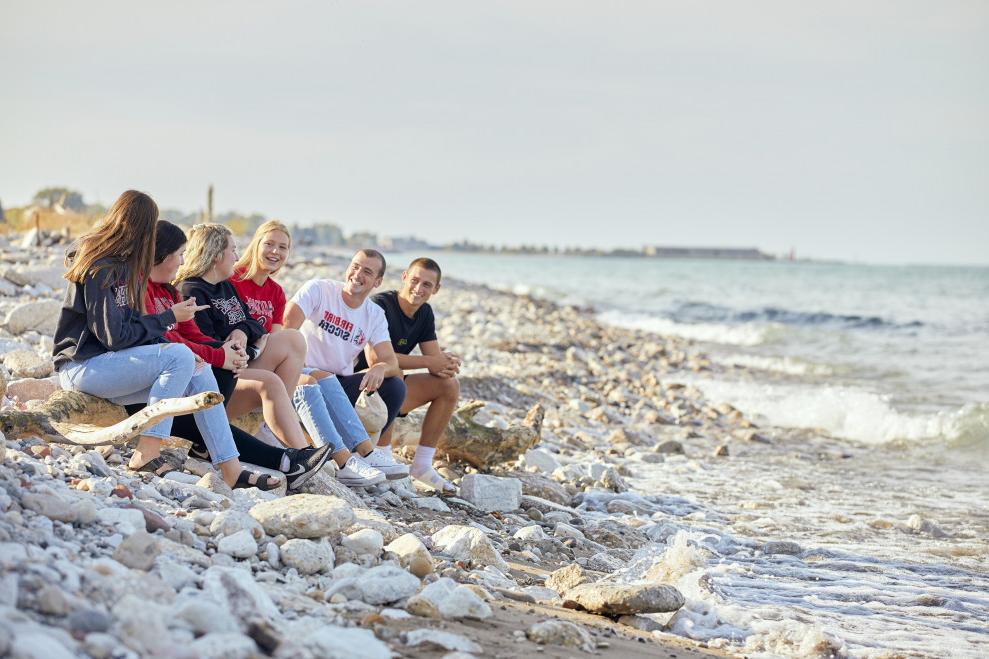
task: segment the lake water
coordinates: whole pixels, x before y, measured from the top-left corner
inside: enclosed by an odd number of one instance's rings
[[[675,632],[754,656],[989,656],[989,298],[989,268],[884,266],[811,263],[454,254],[434,254],[448,276],[595,309],[603,322],[692,339],[713,360],[726,367],[714,376],[687,372],[675,379],[697,386],[709,399],[734,405],[759,424],[788,429],[770,450],[740,454],[713,467],[686,457],[637,468],[633,486],[644,495],[677,495],[685,506],[656,517],[667,522],[667,533],[649,546],[617,578],[638,579],[657,562],[672,567],[668,577],[689,599],[672,625]],[[767,555],[759,549],[767,539],[798,542],[799,555]],[[434,301],[441,318],[442,296]]]

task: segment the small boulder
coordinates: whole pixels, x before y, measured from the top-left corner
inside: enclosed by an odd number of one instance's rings
[[[594,640],[586,630],[576,624],[562,620],[552,619],[531,625],[526,631],[526,636],[530,641],[542,645],[557,645],[565,647],[577,648],[589,653],[593,652],[596,647]]]
[[[518,509],[522,494],[522,484],[518,479],[497,477],[483,474],[469,474],[463,477],[460,488],[460,496],[484,512],[512,512]]]
[[[7,394],[11,397],[15,397],[21,402],[26,402],[34,400],[47,400],[50,395],[59,390],[59,385],[50,378],[34,379],[36,378],[24,378],[11,381],[7,386]]]
[[[337,497],[311,494],[299,494],[261,503],[250,508],[250,515],[258,521],[269,535],[274,536],[282,534],[290,538],[318,538],[337,534],[351,525],[354,521],[354,513],[349,505]]]
[[[143,530],[138,530],[123,540],[113,553],[113,559],[130,568],[145,571],[149,570],[154,564],[155,560],[160,553],[160,549],[157,538]]]
[[[367,555],[375,557],[380,553],[384,543],[382,534],[374,529],[362,529],[343,537],[341,544],[358,555]]]
[[[507,564],[482,531],[476,528],[462,525],[448,525],[431,536],[434,549],[444,553],[458,560],[470,561],[478,565],[485,566],[489,565],[507,571]]]
[[[41,355],[31,350],[15,350],[3,356],[3,364],[16,378],[45,378],[52,374],[53,366],[51,357]]]
[[[546,587],[551,588],[562,595],[571,589],[588,582],[589,578],[582,566],[576,563],[572,563],[551,573],[545,580]]]
[[[335,557],[332,548],[328,543],[302,539],[289,539],[279,549],[279,558],[287,567],[294,568],[301,574],[307,575],[330,570],[334,566]]]
[[[685,600],[682,594],[673,586],[652,584],[626,584],[592,583],[579,585],[566,593],[564,606],[568,608],[579,608],[598,614],[612,616],[646,613],[673,612],[683,606]]]
[[[229,555],[235,558],[244,559],[249,558],[257,553],[258,547],[257,543],[250,529],[243,529],[228,536],[221,538],[217,544],[217,550],[221,553]]]
[[[409,599],[406,608],[409,612],[422,617],[449,619],[471,618],[479,620],[489,618],[492,614],[490,606],[479,597],[469,586],[458,584],[451,579],[443,577],[426,586],[415,596]]]
[[[18,305],[9,311],[4,322],[6,328],[11,334],[19,335],[31,330],[35,330],[43,334],[49,335],[54,334],[62,306],[60,301],[49,299],[28,302]]]

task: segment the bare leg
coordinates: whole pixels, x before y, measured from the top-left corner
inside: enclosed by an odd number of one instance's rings
[[[147,436],[141,436],[138,441],[129,463],[130,469],[135,469],[160,456],[160,449],[161,439],[157,437]]]
[[[265,348],[261,356],[251,362],[249,368],[274,372],[282,381],[287,392],[293,392],[299,380],[306,353],[306,345],[304,337],[298,330],[290,329],[285,329],[269,335]]]
[[[279,439],[291,448],[304,448],[308,447],[292,402],[280,378],[270,371],[249,368],[241,372],[234,391],[227,406],[227,418],[234,419],[261,406],[265,420]]]
[[[442,378],[426,373],[415,373],[406,377],[405,382],[407,389],[406,397],[401,409],[401,414],[406,414],[423,405],[429,404],[422,426],[419,445],[434,448],[443,436],[459,399],[459,382],[454,378]],[[378,446],[389,446],[391,442],[392,428],[390,427],[379,437]]]

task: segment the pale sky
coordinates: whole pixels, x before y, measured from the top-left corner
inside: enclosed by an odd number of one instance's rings
[[[65,2],[5,0],[0,5],[0,199],[6,207],[25,204],[42,186],[65,185],[82,191],[87,200],[108,203],[127,187],[149,191],[162,208],[201,209],[208,183],[215,183],[217,211],[259,212],[293,223],[335,221],[347,230],[419,235],[435,242],[465,239],[494,244],[756,246],[768,251],[877,262],[989,263],[989,2],[955,0],[720,2],[463,2]]]

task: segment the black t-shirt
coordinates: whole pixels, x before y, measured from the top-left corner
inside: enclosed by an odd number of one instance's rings
[[[437,340],[435,329],[435,323],[433,311],[428,303],[421,306],[411,318],[405,315],[400,306],[397,291],[393,290],[373,295],[372,300],[384,310],[388,325],[392,345],[396,354],[409,354],[420,343]],[[369,367],[362,351],[358,356],[354,371],[360,371]]]

